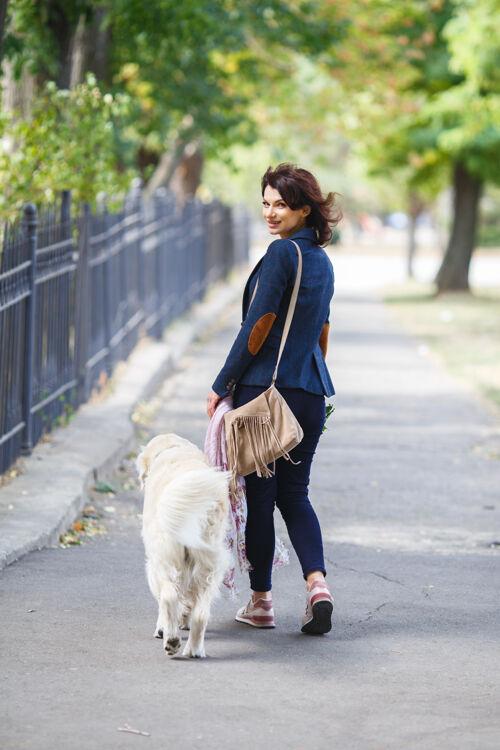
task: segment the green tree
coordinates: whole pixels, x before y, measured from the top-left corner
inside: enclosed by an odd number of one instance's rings
[[[436,279],[439,290],[468,288],[468,270],[475,243],[479,200],[484,182],[500,183],[500,33],[500,0],[475,0],[475,2],[456,2],[456,13],[446,26],[443,33],[450,51],[450,69],[464,80],[444,92],[426,108],[429,127],[438,129],[437,146],[453,163],[454,207],[453,222],[449,243]]]
[[[333,73],[346,87],[345,96],[350,95],[347,119],[362,148],[369,167],[377,173],[400,171],[406,177],[410,196],[415,190],[421,198],[431,197],[451,179],[454,191],[453,221],[446,253],[436,280],[439,291],[468,288],[468,271],[475,240],[479,199],[483,181],[500,182],[500,122],[498,114],[500,41],[497,31],[500,21],[500,0],[434,0],[428,3],[411,0],[391,4],[383,0],[368,3],[360,2],[353,4],[353,20],[348,38],[334,60]]]

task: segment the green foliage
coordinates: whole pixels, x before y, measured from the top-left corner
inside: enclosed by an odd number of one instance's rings
[[[500,4],[499,0],[435,0],[429,4],[410,0],[388,7],[387,2],[377,0],[369,5],[358,2],[357,33],[370,48],[371,73],[368,90],[359,88],[355,95],[355,107],[359,113],[365,104],[364,126],[368,124],[368,137],[362,139],[365,156],[375,171],[391,168],[406,170],[408,182],[433,194],[443,186],[449,163],[462,161],[471,173],[484,180],[500,181],[498,154],[500,146],[500,79],[498,64],[500,60]],[[373,47],[373,31],[378,31],[375,51]],[[359,26],[367,30],[363,38]]]
[[[226,159],[233,144],[249,145],[257,140],[262,130],[262,101],[287,111],[289,84],[301,55],[317,61],[345,31],[346,23],[331,4],[315,0],[155,0],[147,4],[133,0],[36,0],[10,0],[8,28],[5,51],[19,76],[24,66],[41,80],[71,80],[66,69],[70,63],[68,46],[82,22],[90,34],[109,29],[104,55],[107,61],[104,79],[99,82],[103,89],[126,98],[127,104],[116,129],[116,118],[113,123],[115,136],[114,158],[119,166],[137,166],[145,178],[149,177],[163,152],[179,150],[190,141],[200,141],[205,156]]]
[[[117,172],[115,147],[117,125],[127,107],[127,101],[108,93],[103,95],[93,76],[88,76],[86,82],[71,90],[59,90],[54,83],[48,83],[41,94],[33,99],[30,115],[24,119],[16,114],[3,114],[0,123],[2,137],[0,143],[0,217],[5,220],[14,218],[28,199],[37,203],[51,202],[62,189],[71,189],[75,202],[93,202],[101,190],[116,197],[123,193],[130,181],[131,174]]]
[[[17,77],[20,77],[25,64],[29,72],[43,79],[57,78],[62,57],[60,51],[63,44],[64,28],[67,24],[75,30],[81,16],[91,18],[95,3],[91,0],[64,0],[64,4],[57,0],[10,0],[7,7],[7,32],[4,42],[4,55],[9,58]]]
[[[325,413],[325,421],[322,432],[326,431],[328,429],[326,425],[326,422],[331,415],[332,415],[335,410],[335,407],[331,404],[326,404]]]
[[[456,2],[457,7],[455,15],[449,22],[444,30],[444,36],[447,40],[451,56],[450,67],[456,73],[465,76],[476,92],[485,94],[492,92],[498,94],[500,90],[500,39],[499,35],[500,9],[500,0],[477,0],[465,2]]]
[[[206,155],[219,155],[236,143],[249,144],[255,141],[260,131],[258,114],[260,100],[279,84],[285,84],[293,71],[297,52],[316,57],[342,33],[342,26],[334,24],[335,14],[324,10],[322,3],[314,0],[256,0],[192,0],[180,3],[176,0],[157,0],[151,5],[125,0],[117,0],[110,9],[109,18],[113,41],[112,58],[115,85],[123,88],[133,96],[137,106],[130,125],[146,149],[158,153],[164,150],[166,141],[188,141],[196,138],[202,139]],[[281,94],[280,103],[286,107],[286,101]]]

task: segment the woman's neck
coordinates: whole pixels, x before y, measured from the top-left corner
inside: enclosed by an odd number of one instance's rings
[[[282,239],[286,239],[300,231],[306,227],[306,223],[304,222],[295,227],[294,229],[286,233],[282,234],[280,234],[280,238]]]

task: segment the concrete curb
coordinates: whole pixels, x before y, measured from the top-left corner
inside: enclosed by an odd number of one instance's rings
[[[72,523],[84,507],[88,487],[111,472],[117,464],[135,445],[134,427],[130,417],[137,403],[151,397],[194,341],[215,322],[226,307],[235,302],[241,294],[245,274],[237,274],[229,283],[217,285],[210,290],[205,300],[197,304],[183,317],[168,328],[161,343],[147,339],[140,342],[128,359],[113,377],[111,394],[102,401],[83,405],[68,426],[55,429],[49,441],[37,445],[31,456],[25,459],[23,470],[11,483],[0,489],[0,570],[29,552],[57,542],[60,536]]]

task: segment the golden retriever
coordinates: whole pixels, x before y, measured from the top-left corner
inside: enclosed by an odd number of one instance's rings
[[[141,486],[144,490],[144,501],[142,535],[146,553],[146,570],[149,587],[159,606],[155,637],[163,638],[164,649],[172,656],[181,648],[180,628],[191,628],[183,656],[205,658],[204,636],[212,601],[231,562],[230,554],[225,544],[225,537],[229,510],[228,473],[212,468],[203,452],[187,440],[172,433],[155,436],[138,456],[136,464]]]

